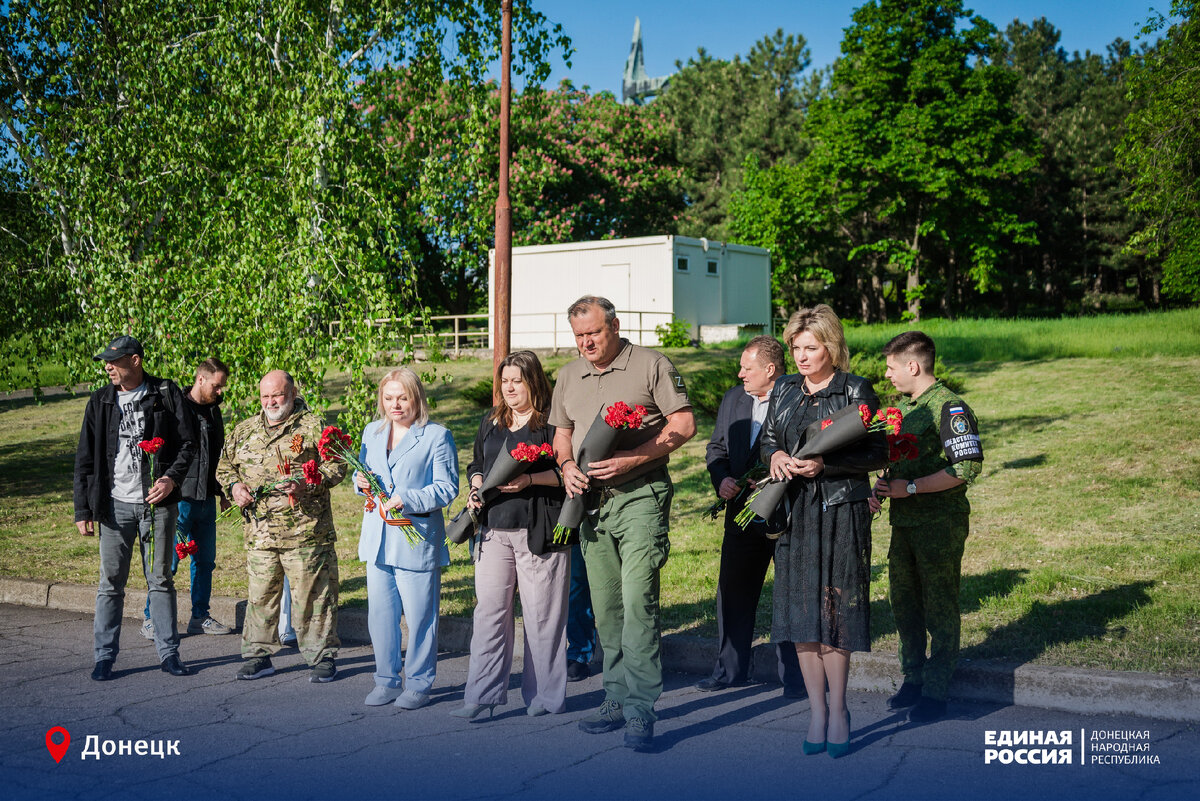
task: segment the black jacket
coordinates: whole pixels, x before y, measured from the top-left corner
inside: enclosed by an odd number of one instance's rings
[[[872,493],[872,483],[868,475],[870,471],[884,468],[887,460],[887,441],[883,433],[872,433],[852,445],[824,456],[825,470],[816,478],[825,504],[833,505],[867,499]],[[795,454],[801,444],[797,439],[803,432],[790,423],[792,417],[809,398],[804,389],[804,376],[789,374],[776,382],[761,436],[761,456],[764,464],[769,465],[773,452],[780,450]],[[837,370],[827,387],[810,397],[816,400],[818,416],[824,418],[847,406],[857,406],[865,403],[873,415],[880,405],[870,380]]]
[[[74,486],[75,521],[98,520],[111,523],[111,506],[108,502],[112,487],[112,476],[119,443],[118,428],[117,387],[111,384],[92,393],[86,408],[75,461]],[[195,455],[196,445],[195,422],[177,385],[171,381],[146,374],[143,378],[148,388],[140,404],[145,416],[143,439],[162,437],[165,443],[155,458],[155,475],[150,477],[148,468],[143,469],[142,483],[146,493],[157,478],[168,475],[177,486],[160,505],[176,504],[182,497],[181,488]]]
[[[182,498],[191,501],[202,501],[214,497],[223,497],[224,493],[216,478],[217,465],[224,443],[224,424],[220,408],[221,398],[212,404],[200,404],[191,399],[190,387],[183,392],[185,404],[194,417],[196,428],[196,452],[181,487]]]
[[[725,478],[740,479],[758,460],[758,443],[761,438],[761,430],[755,442],[750,443],[751,419],[753,400],[741,384],[725,392],[718,410],[713,433],[706,448],[706,464],[714,490],[718,490]]]

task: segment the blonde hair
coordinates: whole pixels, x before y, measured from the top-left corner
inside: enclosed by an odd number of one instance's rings
[[[845,339],[843,327],[837,315],[831,307],[825,304],[820,304],[810,308],[803,308],[792,314],[784,330],[783,341],[789,351],[793,345],[793,339],[799,334],[807,331],[813,334],[817,341],[825,347],[834,366],[844,371],[849,368],[849,351]]]
[[[417,413],[414,425],[423,426],[429,422],[429,404],[422,384],[415,372],[408,368],[397,368],[388,372],[379,382],[377,393],[377,404],[378,418],[381,424],[378,430],[382,431],[389,424],[383,400],[383,389],[385,385],[391,382],[399,383],[410,398],[415,398],[418,406]]]

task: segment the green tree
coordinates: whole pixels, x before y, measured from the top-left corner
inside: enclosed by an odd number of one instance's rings
[[[0,18],[1,128],[35,197],[56,232],[63,254],[44,280],[65,282],[71,313],[37,322],[54,327],[54,336],[40,336],[37,357],[65,360],[75,380],[96,375],[89,356],[112,334],[129,330],[145,340],[153,370],[184,377],[201,357],[216,353],[232,365],[234,406],[245,407],[263,370],[281,367],[293,372],[320,406],[325,365],[335,363],[351,372],[345,400],[354,417],[361,418],[373,402],[363,373],[378,351],[379,336],[369,319],[410,315],[419,310],[411,262],[407,210],[390,193],[393,156],[363,125],[362,84],[379,70],[404,69],[425,86],[475,85],[498,52],[500,0],[318,3],[302,0],[266,4],[241,0],[85,4],[66,0],[13,0]],[[519,0],[513,15],[518,69],[544,80],[550,49],[568,44],[559,31]]]
[[[565,84],[550,92],[533,86],[513,99],[510,138],[512,151],[510,191],[514,245],[544,244],[657,234],[667,229],[681,210],[680,171],[671,154],[670,129],[656,106],[625,106],[608,93],[592,95]],[[404,81],[381,88],[371,116],[376,135],[399,153],[394,193],[406,195],[416,241],[411,251],[417,260],[421,286],[427,289],[431,302],[450,313],[471,313],[486,304],[488,249],[493,246],[494,204],[497,196],[499,99],[494,83],[465,92],[447,84],[424,96]],[[430,137],[419,132],[426,129],[437,132]]]
[[[1142,63],[1130,69],[1128,94],[1137,107],[1127,119],[1127,134],[1118,151],[1122,166],[1129,172],[1133,185],[1131,207],[1145,214],[1147,222],[1130,241],[1131,249],[1163,258],[1163,292],[1169,297],[1193,303],[1200,302],[1200,21],[1194,0],[1172,0],[1171,14],[1180,20],[1168,28],[1166,38],[1144,56]],[[1167,27],[1167,20],[1159,14],[1143,28],[1147,35]]]
[[[674,228],[679,234],[727,239],[729,235],[729,204],[734,194],[742,188],[744,161],[752,155],[764,166],[800,160],[806,150],[801,131],[805,107],[815,92],[820,78],[802,76],[810,64],[810,54],[803,36],[784,33],[781,29],[757,42],[745,58],[736,55],[732,62],[713,58],[703,48],[685,64],[678,63],[667,90],[654,104],[666,117],[674,133],[674,151],[684,171],[683,188],[687,205]]]
[[[1006,246],[1029,239],[1031,225],[1019,215],[1020,197],[1012,181],[1030,168],[1028,133],[1010,104],[1016,78],[991,62],[997,39],[995,28],[981,17],[966,18],[960,2],[939,3],[932,0],[877,0],[856,9],[830,80],[820,98],[809,106],[803,131],[813,148],[790,180],[765,180],[792,194],[790,217],[754,222],[754,215],[771,211],[753,200],[766,197],[762,191],[752,192],[740,206],[734,228],[769,248],[791,236],[800,246],[796,258],[823,256],[821,269],[835,281],[834,294],[846,311],[868,319],[887,317],[887,297],[896,297],[895,283],[903,279],[905,315],[919,319],[923,298],[934,297],[951,313],[956,307],[955,289],[963,284],[984,292],[997,287],[997,265]],[[813,228],[797,236],[788,229],[798,224]]]

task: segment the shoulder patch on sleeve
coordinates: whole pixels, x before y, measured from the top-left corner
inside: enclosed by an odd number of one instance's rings
[[[684,380],[679,372],[672,367],[668,372],[670,378],[677,393],[680,394],[686,395],[686,389]]]
[[[983,453],[976,420],[970,409],[959,400],[945,402],[941,409],[940,433],[946,458],[952,464],[967,460],[983,460]]]

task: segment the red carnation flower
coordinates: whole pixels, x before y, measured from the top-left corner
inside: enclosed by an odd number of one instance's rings
[[[145,440],[138,443],[138,447],[148,454],[156,454],[165,444],[164,438],[159,437],[155,437],[149,440]]]
[[[302,470],[305,482],[309,485],[314,487],[320,485],[322,477],[315,460],[310,460],[302,465]]]

